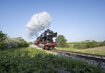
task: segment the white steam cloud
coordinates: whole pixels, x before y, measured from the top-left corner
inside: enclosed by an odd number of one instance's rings
[[[30,36],[36,36],[40,31],[44,30],[44,29],[49,27],[51,22],[51,17],[48,13],[44,11],[45,12],[40,12],[33,15],[29,21],[26,26]]]

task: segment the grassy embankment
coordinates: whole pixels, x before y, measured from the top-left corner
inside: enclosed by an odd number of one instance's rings
[[[89,54],[100,56],[104,56],[105,58],[105,46],[101,47],[98,47],[85,49],[81,49],[71,48],[56,48],[57,50],[61,50],[65,51],[78,53]]]
[[[100,69],[99,68],[95,66],[89,65],[85,62],[84,61],[74,60],[63,57],[50,54],[46,53],[43,51],[35,49],[29,48],[22,48],[18,49],[14,49],[0,50],[0,73],[105,73],[100,71],[102,70]]]

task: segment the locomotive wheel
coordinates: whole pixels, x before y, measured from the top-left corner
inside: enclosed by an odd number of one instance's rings
[[[51,50],[51,48],[52,47],[48,46],[48,50]]]
[[[48,49],[49,50],[53,50],[53,47],[49,46]]]
[[[47,50],[51,50],[53,49],[49,46],[44,46],[43,50],[44,49]]]
[[[48,50],[48,46],[44,46],[44,48],[42,49]]]

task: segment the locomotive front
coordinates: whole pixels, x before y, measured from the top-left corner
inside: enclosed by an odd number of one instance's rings
[[[54,49],[55,46],[57,46],[56,42],[53,41],[53,38],[57,37],[57,32],[54,33],[54,32],[48,29],[38,37],[35,42],[35,45],[44,49],[49,50]]]

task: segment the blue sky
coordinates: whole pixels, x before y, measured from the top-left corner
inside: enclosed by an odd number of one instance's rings
[[[50,29],[64,35],[68,41],[75,41],[92,40],[96,40],[98,41],[105,40],[105,0],[0,0],[0,30],[1,30],[9,35],[7,36],[14,37],[22,37],[26,40],[30,41],[34,41],[34,39],[30,39],[27,37],[26,26],[27,23],[30,19],[32,15],[38,12],[41,12],[46,11],[51,15],[52,19],[51,25]]]

